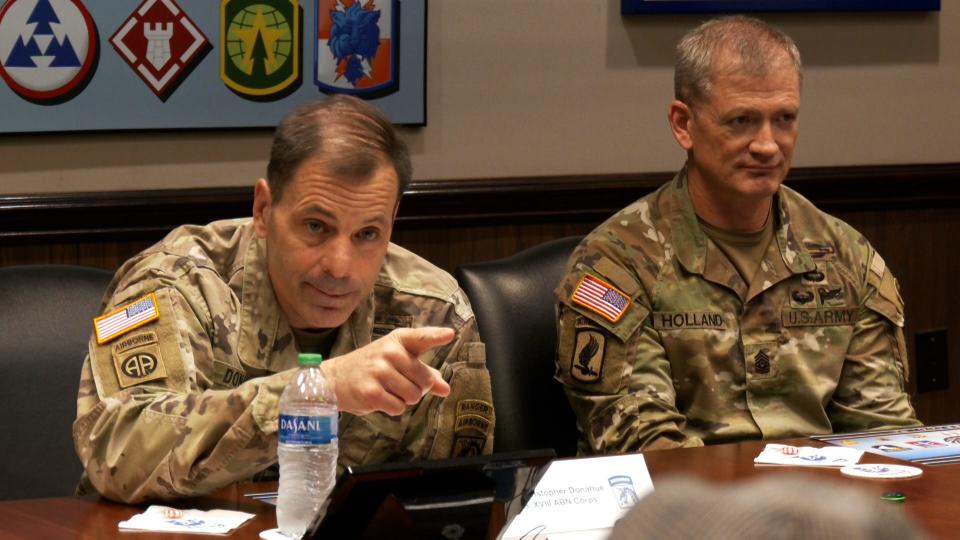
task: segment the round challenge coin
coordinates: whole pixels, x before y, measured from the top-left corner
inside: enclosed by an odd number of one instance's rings
[[[909,478],[922,475],[923,471],[918,468],[909,466],[889,464],[860,464],[840,468],[841,473],[849,476],[867,478],[895,479],[900,478]]]

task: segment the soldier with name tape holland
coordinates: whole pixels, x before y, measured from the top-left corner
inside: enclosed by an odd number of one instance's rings
[[[322,352],[327,359],[320,367],[333,385],[341,411],[339,466],[491,453],[495,420],[485,354],[470,305],[452,276],[389,241],[400,196],[412,177],[408,151],[384,116],[371,106],[354,97],[336,96],[298,108],[281,122],[275,134],[266,178],[256,182],[252,218],[220,221],[204,226],[185,225],[122,265],[108,289],[101,316],[96,318],[79,386],[78,415],[73,428],[75,447],[86,472],[80,490],[92,488],[110,499],[131,502],[198,495],[259,474],[276,462],[278,402],[282,389],[295,373],[298,351]]]
[[[556,293],[559,301],[557,379],[563,384],[578,419],[581,453],[617,453],[738,441],[919,425],[905,389],[908,365],[903,334],[904,312],[897,282],[879,254],[862,235],[843,222],[824,213],[782,183],[790,165],[797,135],[802,71],[799,52],[790,37],[756,19],[733,15],[707,22],[684,36],[677,48],[674,99],[667,115],[674,137],[687,154],[686,164],[673,180],[614,215],[587,236],[572,255]]]

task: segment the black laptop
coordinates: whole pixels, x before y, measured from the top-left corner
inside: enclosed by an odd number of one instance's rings
[[[547,464],[557,456],[552,449],[546,449],[428,461],[400,462],[348,468],[339,480],[330,497],[326,511],[305,538],[322,539],[365,538],[465,540],[495,538],[501,527],[522,508]]]

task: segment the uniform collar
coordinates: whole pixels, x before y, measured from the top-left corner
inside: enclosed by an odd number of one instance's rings
[[[293,335],[276,299],[266,266],[266,252],[264,240],[252,233],[244,257],[243,275],[240,312],[240,327],[238,347],[238,355],[244,364],[261,369],[268,369],[277,363],[273,353],[275,347],[294,351],[285,355],[295,357],[295,349],[293,345]],[[291,343],[278,342],[277,337],[285,338]]]
[[[238,356],[243,363],[252,367],[276,372],[296,366],[296,349],[293,335],[286,317],[278,303],[266,267],[266,246],[263,240],[252,233],[244,258],[240,314],[240,329],[238,341]],[[375,308],[374,295],[372,291],[339,329],[329,356],[334,357],[350,352],[371,341]]]
[[[791,191],[781,186],[775,199],[779,213],[779,226],[776,231],[775,237],[784,263],[792,273],[801,273],[816,270],[816,265],[807,250],[803,247],[791,225],[790,211],[796,196],[790,197]]]
[[[700,226],[689,194],[687,172],[686,166],[674,177],[668,188],[672,231],[672,239],[679,263],[689,272],[702,275],[707,279],[735,290],[742,299],[746,299],[748,286],[733,266],[708,238]],[[784,279],[790,275],[814,270],[816,266],[811,257],[801,245],[791,226],[788,190],[781,187],[773,198],[778,220],[775,232],[776,251],[779,255],[773,266],[778,269],[772,279]]]
[[[371,342],[375,307],[373,291],[369,296],[364,300],[341,327],[330,353],[331,357],[339,356],[353,351]]]

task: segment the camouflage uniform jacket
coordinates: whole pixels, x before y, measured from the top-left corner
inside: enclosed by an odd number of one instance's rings
[[[90,342],[80,381],[77,418],[73,428],[74,443],[90,484],[107,498],[130,502],[204,494],[235,481],[246,479],[276,462],[278,399],[298,364],[293,335],[275,297],[265,266],[265,249],[249,218],[176,228],[166,238],[122,265],[106,293],[103,314],[111,313],[144,297],[157,306],[159,317],[100,344],[95,333]],[[359,416],[341,413],[339,466],[428,458],[492,451],[493,415],[490,381],[471,306],[450,275],[392,243],[371,295],[340,328],[330,356],[347,354],[398,327],[449,326],[457,332],[453,342],[420,358],[440,370],[452,388],[446,399],[428,396],[396,418],[380,413]]]
[[[903,306],[894,277],[867,240],[847,224],[820,211],[793,190],[782,185],[775,199],[776,231],[752,283],[746,283],[728,259],[700,229],[688,192],[684,171],[676,179],[617,213],[585,238],[572,255],[556,293],[559,301],[557,379],[563,384],[579,421],[581,452],[612,453],[763,438],[768,439],[856,430],[919,425],[905,390],[907,362],[903,333]],[[603,300],[586,297],[591,285]]]

